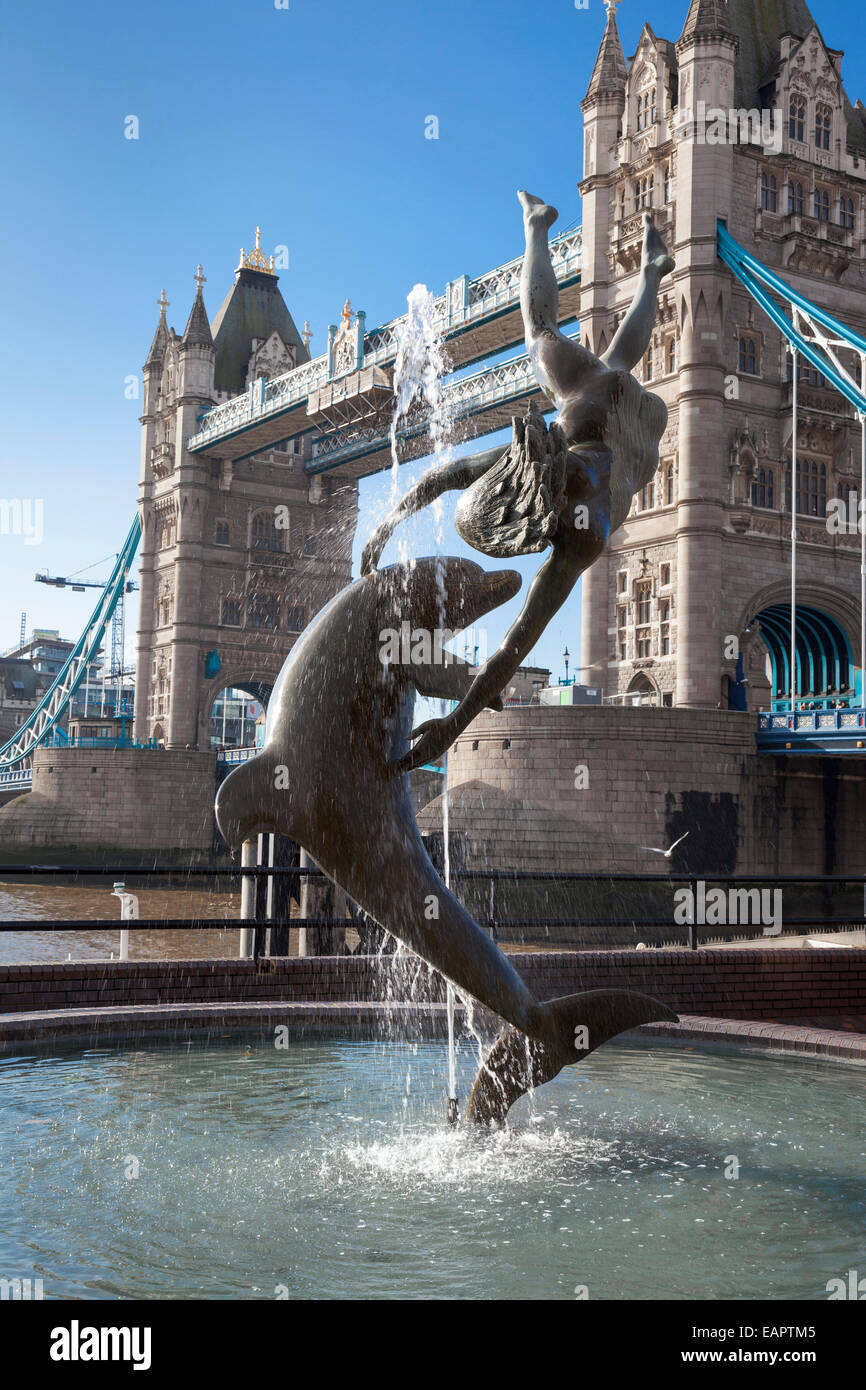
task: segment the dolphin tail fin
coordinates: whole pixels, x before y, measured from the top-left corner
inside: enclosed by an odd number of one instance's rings
[[[677,1015],[659,1001],[641,993],[620,990],[606,991],[598,990],[559,998],[541,1005],[543,1030],[548,1036],[546,1043],[532,1039],[511,1025],[507,1025],[491,1048],[475,1080],[466,1117],[475,1123],[500,1125],[504,1123],[508,1111],[520,1096],[554,1078],[564,1066],[577,1062],[615,1035],[644,1023],[659,1021],[677,1021]]]

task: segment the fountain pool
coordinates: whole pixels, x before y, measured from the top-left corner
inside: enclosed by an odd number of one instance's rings
[[[826,1299],[826,1281],[866,1263],[866,1200],[861,1071],[854,1067],[631,1039],[611,1043],[515,1106],[506,1132],[484,1133],[445,1126],[446,1049],[439,1041],[413,1044],[316,1037],[275,1048],[273,1037],[247,1034],[203,1041],[122,1042],[97,1050],[52,1048],[0,1059],[0,1276],[43,1279],[45,1298],[575,1299],[585,1285],[591,1299]],[[458,1090],[465,1099],[479,1060],[473,1042],[458,1047]]]

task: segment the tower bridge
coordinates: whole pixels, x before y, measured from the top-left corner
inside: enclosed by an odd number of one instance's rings
[[[259,378],[243,393],[205,411],[187,442],[189,453],[230,461],[254,455],[276,443],[314,430],[312,473],[364,457],[366,473],[387,465],[379,450],[371,456],[364,431],[356,454],[347,438],[345,450],[326,447],[324,430],[340,427],[354,402],[356,414],[374,416],[387,435],[393,403],[390,375],[407,315],[367,332],[364,311],[359,311],[353,323],[344,310],[344,326],[330,328],[328,353],[270,379]],[[472,279],[465,275],[449,283],[434,303],[434,321],[446,343],[451,370],[464,368],[523,342],[523,328],[518,301],[522,256]],[[464,416],[479,415],[474,434],[490,433],[508,421],[494,406],[541,393],[528,378],[526,358],[519,359],[519,374],[494,367],[472,378],[476,405],[461,382],[450,388],[465,406]],[[581,263],[581,230],[578,226],[551,241],[551,256],[560,289],[560,319],[564,324],[577,316]],[[519,375],[524,390],[508,393]]]
[[[583,580],[582,669],[597,672],[609,698],[711,709],[747,698],[777,717],[805,702],[807,718],[767,726],[760,747],[787,731],[785,751],[797,751],[799,729],[858,730],[836,706],[863,707],[863,537],[828,528],[829,503],[862,499],[866,340],[866,112],[845,94],[839,52],[828,48],[804,0],[773,0],[765,12],[747,0],[691,0],[679,39],[662,39],[646,24],[634,54],[625,58],[610,0],[604,34],[584,100],[583,221],[551,241],[563,326],[580,318],[581,338],[601,356],[635,292],[643,211],[649,209],[676,258],[676,271],[663,285],[652,343],[637,373],[669,408],[658,473]],[[241,253],[234,284],[211,322],[205,308],[201,267],[185,331],[168,328],[166,296],[145,366],[139,504],[141,580],[135,737],[175,748],[208,746],[210,705],[226,684],[265,692],[305,623],[350,577],[360,478],[385,467],[401,316],[373,330],[347,304],[322,356],[310,359],[308,332],[298,333],[257,235],[255,249]],[[445,392],[463,439],[495,431],[533,402],[545,408],[522,347],[519,284],[522,256],[479,275],[454,278],[435,302],[435,316],[452,363]],[[724,109],[773,106],[789,113],[778,152],[741,142],[719,146],[684,137],[679,115],[700,90],[707,104]],[[0,753],[0,771],[19,769],[62,717],[86,647],[99,638],[103,607],[40,708]],[[399,441],[402,459],[427,451],[426,421],[417,415],[405,422]],[[127,568],[138,543],[137,525],[122,558]],[[508,360],[470,369],[514,348]]]

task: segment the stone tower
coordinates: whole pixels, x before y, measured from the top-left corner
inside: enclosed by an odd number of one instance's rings
[[[650,209],[676,260],[676,271],[664,280],[652,345],[638,373],[670,410],[655,482],[636,498],[630,516],[583,581],[583,679],[604,682],[608,695],[692,706],[726,705],[740,650],[753,708],[788,688],[786,638],[790,640],[792,370],[783,338],[716,256],[716,223],[721,217],[737,240],[802,294],[864,335],[866,318],[866,109],[851,105],[841,81],[841,53],[828,48],[803,0],[692,0],[676,42],[657,37],[646,23],[634,55],[626,62],[617,29],[615,0],[608,0],[605,31],[583,107],[584,124],[582,334],[595,353],[604,351],[636,288],[643,209]],[[859,535],[833,533],[826,521],[827,502],[859,487],[859,427],[854,410],[801,360],[798,444],[798,649],[800,694],[834,696],[859,686]]]
[[[352,542],[357,516],[357,483],[308,477],[309,436],[277,444],[263,453],[231,462],[191,455],[185,447],[202,414],[218,403],[310,359],[280,292],[272,258],[263,256],[258,230],[255,250],[242,253],[233,284],[211,326],[203,299],[204,274],[198,267],[194,302],[182,336],[167,326],[165,292],[160,299],[160,317],[144,370],[139,503],[142,529],[135,735],[171,747],[209,747],[210,713],[215,696],[226,686],[238,686],[265,702],[287,652],[312,615],[350,580]]]

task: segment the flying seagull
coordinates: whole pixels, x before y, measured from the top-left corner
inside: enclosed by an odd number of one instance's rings
[[[658,853],[667,859],[670,859],[675,848],[691,833],[687,831],[666,850],[654,847],[639,846],[648,852]]]

